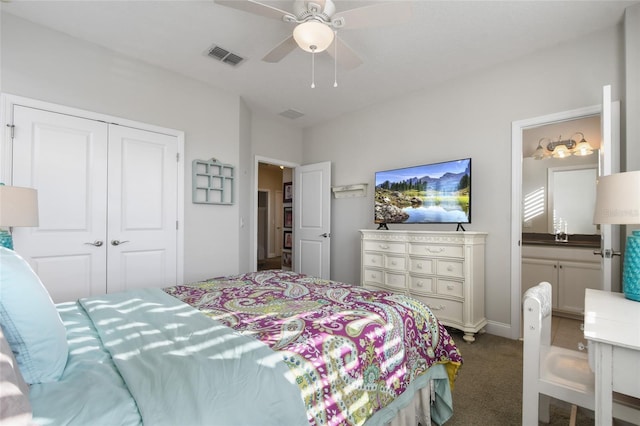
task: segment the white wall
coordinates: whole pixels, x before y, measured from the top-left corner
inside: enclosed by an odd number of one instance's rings
[[[292,163],[300,164],[302,160],[302,146],[301,142],[303,133],[301,129],[284,125],[280,122],[272,119],[265,114],[255,110],[252,114],[252,151],[253,155],[272,158]]]
[[[623,170],[627,171],[640,170],[640,119],[640,79],[638,76],[640,75],[640,3],[626,8],[625,15],[625,72],[627,80],[626,85],[626,117],[632,118],[622,121],[626,128],[626,140],[629,141],[626,145],[626,156],[622,159],[627,165],[623,164]]]
[[[355,283],[359,282],[360,249],[358,228],[373,228],[373,180],[375,171],[467,157],[472,157],[472,223],[465,229],[488,232],[486,255],[486,314],[494,329],[508,330],[510,326],[511,287],[510,278],[511,166],[511,121],[599,104],[603,85],[612,83],[614,99],[619,99],[623,83],[622,28],[613,28],[574,42],[561,45],[438,87],[413,93],[309,129],[304,133],[304,162],[333,161],[333,186],[366,182],[369,186],[367,198],[333,199],[331,277],[336,280]],[[391,225],[390,229],[455,230],[455,225]]]
[[[2,12],[1,23],[1,50],[2,54],[1,85],[3,92],[185,131],[185,218],[184,229],[185,245],[184,258],[185,280],[189,281],[254,269],[249,262],[251,228],[247,224],[252,208],[250,193],[252,173],[251,151],[252,113],[237,95],[121,55],[93,44],[78,40],[59,32],[53,31]],[[233,206],[216,206],[191,203],[191,163],[193,159],[207,159],[212,157],[238,166],[237,201]],[[279,154],[290,156],[299,162],[301,149],[294,133],[282,138],[283,131],[273,132],[263,118],[255,126],[261,152],[266,153],[272,138],[276,139]],[[241,228],[240,218],[244,218],[245,227]],[[294,140],[296,147],[287,147]]]

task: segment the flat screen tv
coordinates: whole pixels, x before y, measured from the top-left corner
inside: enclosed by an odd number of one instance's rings
[[[451,223],[463,224],[471,223],[471,158],[455,160],[376,172],[375,177],[375,222],[383,227],[387,224],[402,223],[420,224]]]

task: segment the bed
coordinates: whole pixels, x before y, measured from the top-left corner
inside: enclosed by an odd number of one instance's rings
[[[14,252],[0,248],[0,292],[0,322],[18,367],[16,371],[29,385],[27,400],[35,424],[152,425],[333,425],[443,424],[452,414],[451,387],[463,360],[452,338],[428,308],[412,298],[385,292],[372,292],[359,287],[278,270],[237,275],[161,289],[149,288],[88,298],[73,302],[53,305],[37,277]]]

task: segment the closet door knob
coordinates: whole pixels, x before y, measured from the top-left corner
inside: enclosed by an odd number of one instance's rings
[[[101,247],[103,245],[103,241],[97,240],[93,242],[87,242],[83,244],[88,245],[92,245],[96,247]]]
[[[116,246],[129,242],[129,240],[119,241],[121,240],[112,240],[111,243],[114,246]]]

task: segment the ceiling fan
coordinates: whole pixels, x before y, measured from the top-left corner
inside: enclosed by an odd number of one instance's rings
[[[292,35],[288,37],[263,57],[263,61],[275,63],[280,61],[297,47],[312,53],[317,53],[325,51],[336,59],[337,51],[341,51],[339,62],[344,69],[353,69],[362,63],[360,57],[337,36],[337,29],[353,29],[391,24],[403,22],[409,19],[411,15],[411,1],[398,1],[374,4],[338,12],[332,0],[293,0],[292,12],[279,9],[270,5],[253,0],[214,0],[219,4],[247,12],[289,23],[296,24]],[[328,49],[333,44],[334,49]]]

